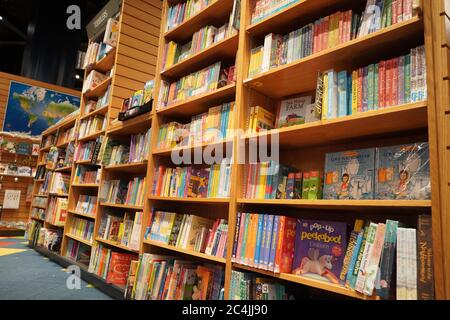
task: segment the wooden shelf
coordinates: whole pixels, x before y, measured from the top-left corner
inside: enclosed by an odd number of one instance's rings
[[[53,170],[53,171],[58,172],[70,172],[72,170],[72,166],[66,166],[68,167],[64,167]]]
[[[64,197],[68,197],[68,194],[63,194],[53,193],[49,193],[49,196]]]
[[[92,215],[78,212],[74,210],[68,210],[67,212],[72,214],[88,218],[92,219],[96,219],[96,217]]]
[[[149,200],[162,201],[185,202],[198,203],[204,203],[221,204],[219,203],[227,204],[230,202],[229,198],[187,198],[167,197],[153,196],[149,196]]]
[[[149,240],[144,240],[143,243],[146,244],[150,245],[155,246],[169,250],[178,252],[184,254],[212,261],[225,264],[227,259],[223,258],[214,256],[199,252],[193,250],[189,250],[169,245],[157,241]]]
[[[235,263],[234,262],[232,267],[258,273],[288,281],[327,291],[347,296],[354,298],[366,300],[374,300],[378,299],[375,296],[371,297],[363,295],[351,289],[346,288],[343,286],[322,281],[302,276],[284,273],[278,274],[265,270],[251,267]]]
[[[69,144],[76,141],[74,140],[76,139],[73,139],[66,141],[59,144],[58,143],[56,147],[59,148],[63,148],[67,146]]]
[[[239,36],[237,33],[224,39],[181,61],[162,71],[160,75],[174,79],[179,78],[190,73],[198,70],[215,62],[220,58],[225,59],[234,60],[238,48]]]
[[[89,246],[92,246],[92,243],[89,241],[80,237],[75,236],[68,233],[65,233],[65,237],[66,236],[72,239],[85,244]]]
[[[111,207],[118,208],[129,209],[138,210],[142,211],[143,210],[143,206],[138,206],[122,204],[104,203],[100,203],[100,206]]]
[[[422,34],[423,27],[423,23],[422,19],[416,17],[404,22],[398,23],[363,37],[355,39],[339,45],[333,48],[327,49],[291,63],[274,68],[266,72],[257,75],[244,81],[244,85],[273,98],[280,98],[303,92],[314,91],[317,83],[317,71],[320,70],[324,71],[331,68],[338,70],[354,68],[354,63],[360,59],[366,57],[368,53],[384,52],[387,47],[396,45],[400,41],[411,39],[417,39],[418,35]]]
[[[7,177],[22,178],[31,179],[35,179],[31,176],[26,176],[18,175],[4,174],[0,174],[0,176]]]
[[[111,171],[116,172],[116,171],[120,172],[135,173],[146,173],[147,167],[147,161],[143,161],[143,162],[130,163],[114,165],[105,166],[103,169],[107,171]]]
[[[236,91],[236,84],[231,84],[226,86],[207,93],[201,94],[179,102],[157,111],[158,114],[166,116],[190,116],[194,115],[199,114],[206,110],[210,107],[221,102],[225,102],[227,99],[234,100],[234,96]]]
[[[95,184],[87,183],[85,184],[74,184],[70,185],[73,187],[86,188],[98,188],[99,186],[99,184]]]
[[[45,223],[51,226],[60,228],[64,228],[64,224],[54,224],[47,221],[44,221]]]
[[[324,120],[283,128],[252,134],[245,135],[245,139],[256,138],[278,134],[280,149],[289,149],[317,145],[329,144],[346,141],[350,139],[399,132],[403,132],[416,129],[427,129],[427,101],[422,102],[414,103],[372,111],[363,112],[348,116],[328,120]],[[268,143],[271,143],[271,139],[267,139]]]
[[[225,146],[226,144],[231,143],[234,141],[231,139],[227,139],[225,140],[209,143],[204,143],[196,145],[192,145],[180,147],[167,148],[154,150],[153,155],[165,156],[169,156],[174,152],[184,152],[192,150],[193,153],[194,149],[200,148],[203,150],[208,146],[215,147],[219,145]]]
[[[33,217],[32,215],[31,219],[39,221],[44,222],[44,219],[41,219],[37,217]]]
[[[40,183],[40,182],[44,182],[46,180],[44,179],[34,179],[34,181]]]
[[[164,36],[168,41],[173,40],[177,42],[183,42],[187,41],[192,37],[193,33],[197,31],[201,28],[210,23],[216,23],[219,21],[223,21],[225,22],[224,18],[227,17],[228,18],[233,6],[233,0],[216,0],[201,11],[191,17],[172,29],[166,32]],[[226,22],[229,20],[227,18]]]
[[[99,98],[106,92],[107,88],[111,83],[113,78],[109,77],[108,78],[98,85],[98,86],[91,90],[89,90],[83,94],[83,97],[88,100],[88,99]]]
[[[78,141],[86,141],[93,140],[103,135],[104,135],[105,131],[106,130],[102,130],[97,132],[96,133],[85,136],[81,138],[78,138]]]
[[[111,70],[114,65],[115,61],[115,58],[116,48],[112,48],[102,59],[96,62],[87,68],[87,72],[88,74],[91,70],[95,70],[98,71],[102,73],[106,73],[107,71]]]
[[[30,206],[33,208],[46,209],[48,208],[45,207],[37,206],[35,205]]]
[[[108,112],[109,108],[109,105],[105,105],[107,106],[104,106],[88,113],[84,115],[80,116],[80,121],[87,118],[91,117],[95,115],[104,115]]]
[[[33,194],[33,197],[48,197],[48,195],[42,194]]]
[[[76,161],[74,162],[78,165],[85,165],[100,166],[99,164],[93,163],[92,164],[91,160],[79,160],[81,161]]]
[[[98,237],[97,236],[96,241],[112,246],[113,246],[117,248],[135,253],[139,253],[139,250],[135,250],[130,248],[126,246],[121,245],[115,242],[103,239],[103,238]]]
[[[151,126],[151,113],[145,113],[134,118],[121,122],[117,125],[111,126],[107,131],[108,135],[123,136],[128,135],[132,135],[140,133],[145,133]]]

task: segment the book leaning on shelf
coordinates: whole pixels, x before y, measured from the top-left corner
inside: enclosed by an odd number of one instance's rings
[[[125,296],[131,299],[138,300],[216,300],[223,299],[224,273],[224,267],[212,264],[203,264],[179,259],[175,257],[143,253],[140,258],[136,268],[136,273],[127,284],[125,292]]]
[[[76,241],[72,239],[68,239],[66,252],[65,254],[66,258],[81,264],[88,267],[89,263],[91,254],[91,247],[83,243]]]
[[[45,221],[53,225],[60,226],[64,225],[64,224],[66,220],[67,212],[68,198],[52,197],[49,202],[47,210],[45,216]]]
[[[142,212],[137,212],[133,215],[127,212],[125,212],[123,216],[114,215],[110,214],[105,214],[102,218],[97,236],[105,240],[111,241],[134,250],[139,250],[139,242],[135,241],[140,237]]]
[[[226,253],[226,249],[228,229],[227,221],[223,219],[218,219],[214,220],[194,215],[183,214],[179,214],[172,212],[154,210],[150,224],[146,230],[145,239],[159,242],[183,249],[199,252],[215,256],[224,258]]]
[[[172,168],[160,166],[155,168],[152,189],[152,195],[164,197],[191,198],[224,198],[229,197],[231,168],[229,161],[226,159],[219,164],[215,164],[208,168],[180,167]]]
[[[102,182],[101,190],[99,197],[102,202],[113,204],[123,204],[137,206],[143,206],[145,197],[146,177],[135,177],[129,181],[121,180],[106,180]]]
[[[71,222],[69,229],[69,234],[83,239],[92,242],[93,238],[94,226],[94,222],[86,219],[75,217],[74,217]]]
[[[79,213],[86,214],[93,216],[97,215],[96,214],[96,210],[97,198],[96,196],[86,195],[79,195],[75,211]]]

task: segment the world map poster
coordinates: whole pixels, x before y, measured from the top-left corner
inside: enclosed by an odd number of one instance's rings
[[[11,81],[4,123],[3,131],[16,132],[20,132],[32,135],[39,135],[48,128],[57,122],[62,118],[78,109],[80,104],[80,97],[69,95],[41,87],[33,86],[22,83]]]

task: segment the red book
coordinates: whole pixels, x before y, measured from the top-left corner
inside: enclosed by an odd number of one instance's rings
[[[385,93],[386,89],[386,76],[385,61],[380,61],[379,64],[379,79],[378,83],[379,87],[378,89],[379,95],[379,108],[385,108],[386,106],[386,97]]]
[[[385,70],[386,76],[385,74],[386,79],[385,98],[385,103],[384,105],[385,107],[392,106],[391,94],[392,90],[392,60],[390,59],[391,60],[387,60],[385,64]]]
[[[403,19],[403,11],[404,13],[403,5],[403,0],[397,0],[397,22],[401,22],[405,19]]]
[[[397,2],[403,0],[393,0],[392,3],[392,24],[396,24],[398,21],[398,12],[397,14],[398,7]]]
[[[395,106],[398,105],[398,73],[399,61],[399,57],[392,59],[392,80],[391,99],[391,106]]]
[[[322,50],[328,48],[329,27],[330,17],[330,16],[328,16],[324,18],[323,24],[322,45]]]
[[[363,110],[363,96],[362,98],[363,92],[363,84],[364,70],[363,68],[359,68],[358,71],[358,82],[357,97],[358,95],[357,110],[358,112],[362,112]]]
[[[294,256],[295,238],[296,225],[297,221],[296,219],[289,217],[281,216],[279,222],[279,229],[275,260],[275,264],[274,273],[291,273],[292,269],[292,264]]]
[[[131,262],[136,256],[131,254],[127,254],[115,252],[112,252],[111,255],[106,282],[118,285],[126,285],[126,283],[130,267]]]
[[[344,31],[344,13],[342,12],[338,12],[337,15],[338,15],[339,27],[339,31],[338,44],[340,44],[344,42],[344,35],[343,37]]]
[[[313,53],[315,53],[319,50],[317,50],[319,42],[318,44],[318,41],[320,28],[320,24],[321,23],[317,22],[315,24],[314,22],[313,43]]]
[[[353,14],[352,10],[348,10],[346,13],[346,23],[345,38],[345,42],[350,41],[351,39],[351,26]]]
[[[156,189],[155,195],[158,196],[159,196],[161,191],[162,183],[166,169],[162,166],[159,166],[158,171],[157,177],[158,177]]]

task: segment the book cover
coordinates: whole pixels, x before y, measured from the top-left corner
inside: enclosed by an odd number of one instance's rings
[[[312,96],[300,96],[295,98],[287,99],[283,100],[280,104],[278,112],[277,121],[278,128],[287,127],[300,124],[304,124],[305,122],[307,108],[305,107],[312,103]]]
[[[430,215],[418,215],[417,232],[417,258],[418,262],[417,271],[417,294],[418,300],[434,300],[434,280],[433,259],[432,236],[432,224]]]
[[[325,171],[323,197],[325,199],[373,199],[374,168],[375,156],[375,149],[369,148],[367,149],[362,149],[326,154],[325,165]]]
[[[276,248],[276,252],[274,270],[275,273],[291,273],[293,266],[294,253],[296,236],[297,220],[294,218],[283,216],[279,217],[279,230],[277,243]]]
[[[297,223],[295,241],[295,250],[294,259],[292,265],[292,273],[298,275],[307,276],[312,278],[337,284],[339,283],[339,277],[342,270],[345,252],[347,245],[346,224],[341,222],[337,222],[313,220],[308,220],[298,219]]]
[[[385,236],[382,253],[380,265],[379,278],[376,285],[377,293],[382,299],[389,299],[391,295],[392,284],[391,281],[393,275],[395,256],[397,235],[398,221],[391,220],[387,219],[386,222],[386,227]]]
[[[429,148],[427,142],[419,143],[377,148],[376,165],[375,198],[380,199],[416,200],[431,199],[430,171],[429,160]]]
[[[118,285],[126,285],[128,275],[130,268],[131,261],[136,259],[136,256],[131,254],[127,254],[115,252],[112,252],[109,264],[108,273],[107,272],[106,282]]]

